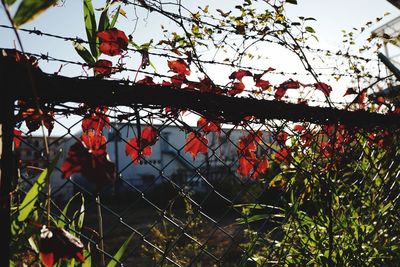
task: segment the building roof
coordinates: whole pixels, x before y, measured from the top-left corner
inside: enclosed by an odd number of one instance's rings
[[[400,0],[388,0],[388,2],[389,2],[395,6],[400,9]]]

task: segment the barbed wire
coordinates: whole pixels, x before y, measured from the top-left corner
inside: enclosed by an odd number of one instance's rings
[[[305,73],[298,72],[272,71],[267,68],[259,68],[237,64],[223,62],[214,60],[210,60],[198,59],[197,61],[204,64],[217,65],[248,70],[253,71],[264,72],[268,72],[269,74],[284,75],[305,76],[309,76],[313,74],[307,72]],[[83,39],[78,37],[72,37],[55,34],[41,31],[35,28],[33,29],[19,28],[18,30],[26,33],[33,34],[40,36],[44,36],[61,40],[74,42],[88,44],[92,43]],[[348,77],[354,77],[361,78],[359,77],[373,78],[380,79],[380,77],[369,74],[365,74],[359,75],[360,74],[338,73],[328,73],[320,72],[315,74],[319,76],[325,76]],[[149,55],[168,58],[177,59],[182,59],[182,57],[166,53],[157,53],[149,51],[146,51]],[[127,50],[139,53],[143,53],[143,50],[131,48],[127,48]],[[3,28],[13,30],[13,27],[5,25],[0,25],[0,28]],[[163,50],[167,52],[171,50],[159,48],[154,48]]]

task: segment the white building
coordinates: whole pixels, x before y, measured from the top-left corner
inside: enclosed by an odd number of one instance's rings
[[[142,158],[136,166],[133,162],[131,158],[125,154],[125,147],[127,143],[131,138],[135,137],[138,130],[136,125],[118,124],[112,126],[110,130],[106,130],[105,134],[108,138],[107,151],[111,159],[116,165],[117,170],[120,176],[125,182],[122,186],[126,188],[132,186],[141,190],[153,185],[160,184],[169,180],[188,187],[192,190],[203,191],[207,187],[207,183],[211,183],[217,179],[235,175],[237,166],[237,145],[240,138],[248,134],[246,130],[222,128],[221,134],[211,133],[207,135],[209,149],[207,156],[199,153],[194,161],[190,153],[185,153],[184,149],[186,141],[187,135],[181,127],[171,125],[167,126],[153,126],[159,130],[158,141],[151,147],[152,151],[151,156]],[[263,139],[268,142],[269,135],[264,133]],[[141,125],[141,131],[147,125]]]

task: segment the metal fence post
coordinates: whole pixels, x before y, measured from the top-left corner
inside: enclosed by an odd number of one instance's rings
[[[0,97],[0,118],[1,138],[0,143],[1,151],[0,149],[1,157],[0,192],[0,249],[1,253],[0,260],[0,266],[9,266],[10,256],[11,256],[10,245],[11,234],[10,215],[10,194],[12,179],[14,162],[13,161],[13,153],[12,148],[14,123],[13,114],[13,103],[7,78],[3,76],[1,80],[2,90]],[[2,70],[1,73],[5,74]]]

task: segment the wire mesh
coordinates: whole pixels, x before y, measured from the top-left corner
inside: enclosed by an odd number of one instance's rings
[[[399,174],[398,129],[376,129],[348,128],[344,125],[320,125],[279,120],[258,121],[250,118],[238,124],[224,123],[220,125],[217,119],[195,124],[202,117],[183,110],[152,108],[135,105],[128,107],[92,107],[67,103],[47,105],[41,109],[55,116],[48,141],[51,159],[62,149],[57,169],[52,173],[52,216],[55,221],[63,221],[67,230],[84,214],[83,229],[75,232],[90,249],[92,262],[100,264],[102,254],[110,261],[120,246],[132,234],[132,240],[123,256],[116,261],[127,266],[222,266],[233,266],[320,263],[334,262],[335,264],[368,262],[372,264],[398,262],[398,254],[389,249],[398,242]],[[103,175],[94,168],[87,178],[79,172],[64,180],[61,172],[63,162],[68,161],[73,144],[84,142],[84,124],[103,125],[102,135],[108,140],[100,145],[108,153],[110,162],[114,165],[115,181],[104,181]],[[33,132],[28,124],[35,122],[35,114],[23,115],[27,106],[17,106],[16,117],[21,119],[17,124],[24,133],[19,138],[21,145],[17,152],[20,163],[13,199],[18,202],[32,185],[39,172],[45,165],[45,147],[42,137]],[[76,198],[77,213],[65,217],[62,212],[65,202],[78,192],[84,195],[84,208],[80,208]],[[102,235],[98,234],[97,196],[101,197],[101,206],[104,229]],[[34,253],[26,252],[20,260],[32,264],[38,261]],[[153,144],[136,144],[146,140],[146,130],[154,130]],[[372,229],[363,228],[363,222],[373,221]],[[38,213],[44,207],[37,205]],[[100,246],[101,236],[105,247]]]

